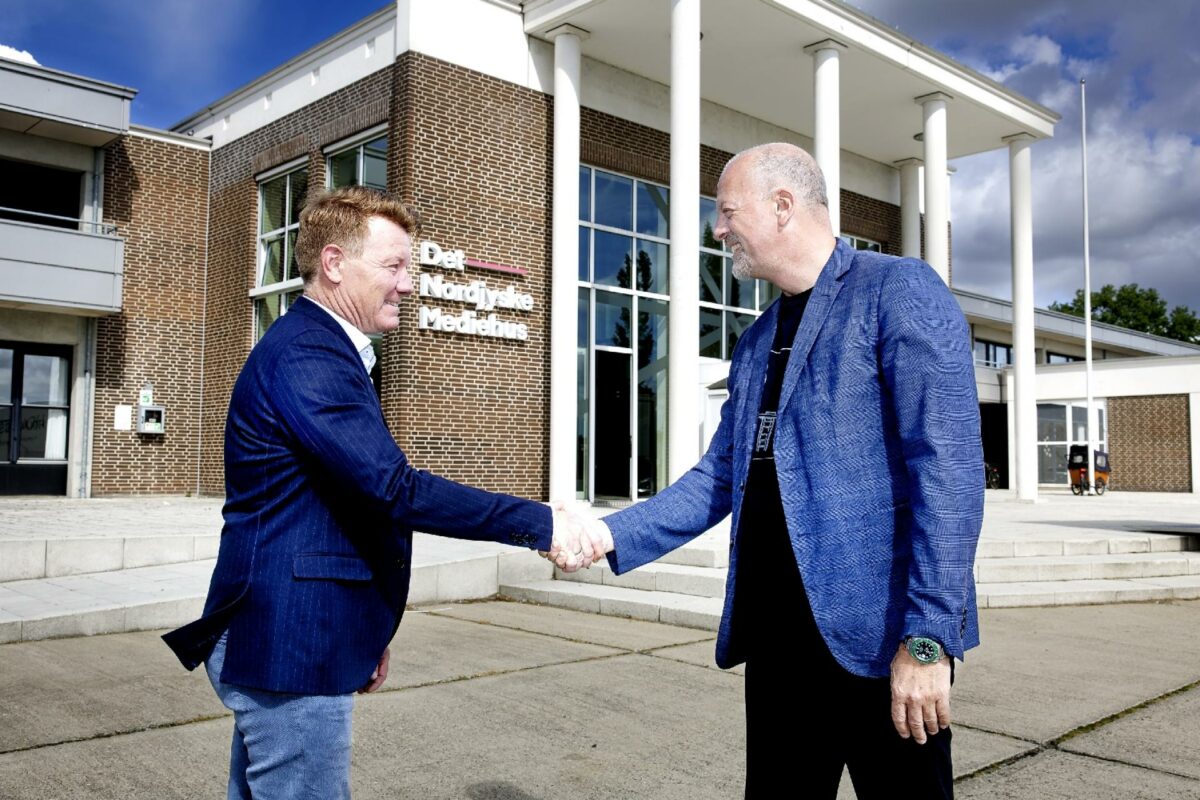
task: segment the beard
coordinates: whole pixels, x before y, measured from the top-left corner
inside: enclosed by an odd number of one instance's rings
[[[733,253],[731,270],[734,277],[738,280],[746,280],[755,277],[753,264],[749,260],[743,248]]]

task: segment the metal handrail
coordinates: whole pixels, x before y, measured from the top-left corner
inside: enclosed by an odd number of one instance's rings
[[[95,222],[83,219],[21,209],[0,206],[0,214],[14,214],[70,222],[83,226],[90,226],[94,233],[101,235],[115,235],[117,231],[117,226],[111,223]],[[25,220],[13,220],[9,221],[23,222]],[[6,217],[0,217],[1,221]]]

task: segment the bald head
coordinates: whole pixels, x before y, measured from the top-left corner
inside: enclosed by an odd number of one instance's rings
[[[771,143],[749,149],[732,158],[723,171],[717,187],[718,216],[714,234],[732,255],[732,271],[738,279],[755,278],[768,280],[787,293],[794,294],[812,286],[836,244],[830,225],[827,197],[822,173],[814,159],[801,148],[785,143]]]
[[[727,172],[736,163],[745,162],[746,175],[762,198],[767,199],[777,190],[781,188],[789,190],[801,206],[811,208],[819,206],[828,209],[828,201],[823,173],[813,157],[800,147],[787,143],[769,143],[746,149],[729,160],[723,172]]]

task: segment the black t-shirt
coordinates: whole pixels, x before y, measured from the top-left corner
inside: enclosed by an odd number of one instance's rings
[[[789,537],[780,494],[773,448],[776,419],[782,384],[794,340],[811,294],[811,289],[800,294],[781,297],[777,325],[766,369],[766,375],[756,426],[750,466],[737,534],[738,568],[734,606],[740,634],[746,635],[747,653],[751,656],[777,652],[785,647],[795,647],[809,638],[796,633],[803,631],[817,635]],[[781,612],[788,617],[786,634],[781,629]]]

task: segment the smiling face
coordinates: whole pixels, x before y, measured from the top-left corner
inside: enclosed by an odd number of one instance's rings
[[[770,264],[769,254],[778,231],[777,205],[773,197],[764,197],[761,188],[754,179],[749,157],[735,160],[728,166],[719,181],[716,200],[718,216],[713,235],[723,241],[732,254],[734,275],[740,280],[751,278],[769,278]]]
[[[363,240],[361,252],[357,257],[345,252],[341,261],[340,312],[350,323],[365,333],[378,333],[395,329],[399,323],[399,303],[403,296],[412,293],[413,285],[408,269],[411,259],[411,240],[409,234],[393,221],[374,215],[368,221],[367,233]]]

